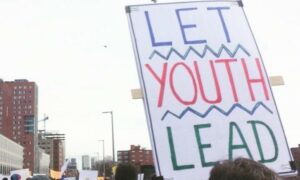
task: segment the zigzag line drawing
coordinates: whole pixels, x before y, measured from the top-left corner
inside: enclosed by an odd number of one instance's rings
[[[167,115],[171,115],[179,119],[183,119],[182,118],[185,114],[189,112],[193,113],[198,116],[202,118],[204,118],[209,115],[210,112],[214,110],[218,111],[219,112],[225,116],[229,116],[236,108],[238,108],[247,113],[250,115],[253,115],[259,107],[262,107],[271,114],[273,114],[273,111],[262,102],[258,101],[251,110],[248,109],[242,105],[238,103],[233,104],[230,109],[226,111],[217,106],[213,105],[208,108],[206,112],[202,113],[201,113],[190,107],[188,107],[184,110],[178,115],[168,110],[165,112],[161,119],[162,120],[164,120],[165,119]]]
[[[202,53],[198,52],[196,49],[191,46],[189,46],[189,47],[184,54],[182,54],[172,47],[167,54],[168,55],[163,55],[163,54],[156,50],[153,51],[149,57],[150,60],[156,55],[160,57],[165,60],[169,60],[170,56],[173,54],[175,54],[183,60],[185,60],[190,53],[193,52],[201,58],[205,57],[208,52],[209,52],[215,56],[216,57],[220,57],[223,51],[225,51],[230,57],[234,57],[238,52],[240,50],[244,52],[247,56],[250,56],[250,53],[240,44],[239,43],[233,52],[225,45],[223,44],[222,43],[218,51],[219,52],[215,52],[210,46],[206,45],[205,46]]]

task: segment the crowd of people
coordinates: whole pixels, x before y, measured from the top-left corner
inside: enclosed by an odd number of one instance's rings
[[[38,175],[25,179],[28,180],[50,180],[50,178],[44,175]],[[12,174],[10,177],[10,178],[5,177],[1,180],[24,180],[20,178],[22,177],[21,176],[17,174]]]
[[[244,158],[238,158],[234,160],[230,160],[220,161],[211,169],[209,179],[207,180],[281,180],[277,173],[260,163],[253,160],[248,159]],[[118,164],[115,174],[115,180],[137,180],[138,176],[137,170],[135,166],[131,164]],[[45,176],[34,176],[25,180],[51,180]],[[14,174],[10,178],[10,180],[21,180],[21,176]],[[163,176],[158,176],[154,175],[151,180],[163,180]],[[1,180],[9,180],[8,178],[4,178]]]
[[[234,160],[230,160],[220,161],[211,169],[210,174],[209,180],[281,180],[277,173],[260,163],[253,160],[248,159],[244,158],[238,158]],[[115,178],[115,180],[137,180],[137,172],[134,166],[130,164],[122,164],[117,167]],[[163,176],[153,176],[151,180],[163,180]]]

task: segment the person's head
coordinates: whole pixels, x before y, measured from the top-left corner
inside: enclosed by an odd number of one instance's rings
[[[9,180],[7,179],[9,178],[6,177],[2,178],[2,180]]]
[[[21,180],[21,176],[18,174],[12,174],[10,178],[12,180]]]
[[[214,166],[210,173],[210,175],[209,180],[280,180],[279,176],[273,171],[265,166],[264,165],[252,160],[243,158],[238,158],[232,161],[228,160],[224,161],[221,161]]]
[[[137,178],[137,171],[135,167],[133,165],[129,164],[119,164],[116,169],[115,180],[136,180]]]

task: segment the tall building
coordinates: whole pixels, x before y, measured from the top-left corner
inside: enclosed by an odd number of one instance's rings
[[[23,158],[24,156],[23,168],[29,168],[29,171],[36,172],[38,168],[37,165],[38,160],[35,155],[37,152],[37,111],[38,100],[37,91],[37,86],[34,82],[30,82],[24,79],[19,79],[14,81],[6,81],[0,80],[0,133],[12,140],[16,142],[24,147]]]
[[[90,168],[90,157],[87,155],[83,155],[82,158],[82,170],[89,170]]]
[[[23,147],[15,142],[0,134],[0,174],[6,175],[10,174],[10,171],[20,169],[22,169],[23,165]]]
[[[118,163],[130,163],[139,166],[149,165],[153,165],[154,163],[153,164],[152,150],[146,150],[145,148],[141,148],[140,146],[131,145],[130,148],[130,150],[126,150],[118,151]]]
[[[60,171],[60,168],[63,166],[65,158],[65,136],[64,134],[52,133],[39,132],[38,140],[38,144],[40,148],[44,150],[46,153],[50,155],[50,169],[57,171]]]
[[[96,164],[98,160],[98,158],[96,157],[91,157],[91,169],[94,170],[96,169]]]
[[[71,158],[69,163],[65,172],[65,175],[63,176],[68,177],[75,177],[79,175],[79,172],[77,168],[77,163],[76,158]]]

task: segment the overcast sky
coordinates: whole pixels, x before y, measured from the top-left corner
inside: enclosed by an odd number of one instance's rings
[[[132,100],[130,90],[139,87],[139,83],[126,14],[124,9],[125,5],[152,3],[144,0],[6,0],[0,0],[0,78],[6,81],[17,79],[26,79],[36,82],[39,88],[39,119],[42,119],[44,114],[48,115],[49,119],[46,123],[46,130],[53,131],[66,134],[66,157],[77,157],[85,154],[96,156],[98,152],[102,153],[102,145],[96,140],[105,139],[106,154],[111,156],[111,126],[110,115],[101,113],[105,111],[113,111],[115,128],[115,144],[116,150],[128,149],[130,144],[140,145],[150,149],[150,143],[142,100]],[[292,147],[297,146],[300,141],[299,118],[300,96],[299,76],[300,58],[299,50],[300,34],[300,12],[297,0],[276,1],[266,0],[244,0],[244,8],[262,55],[269,76],[274,75],[283,75],[286,85],[278,87],[273,87],[275,97],[289,144]],[[162,2],[172,2],[170,1],[157,1]]]

